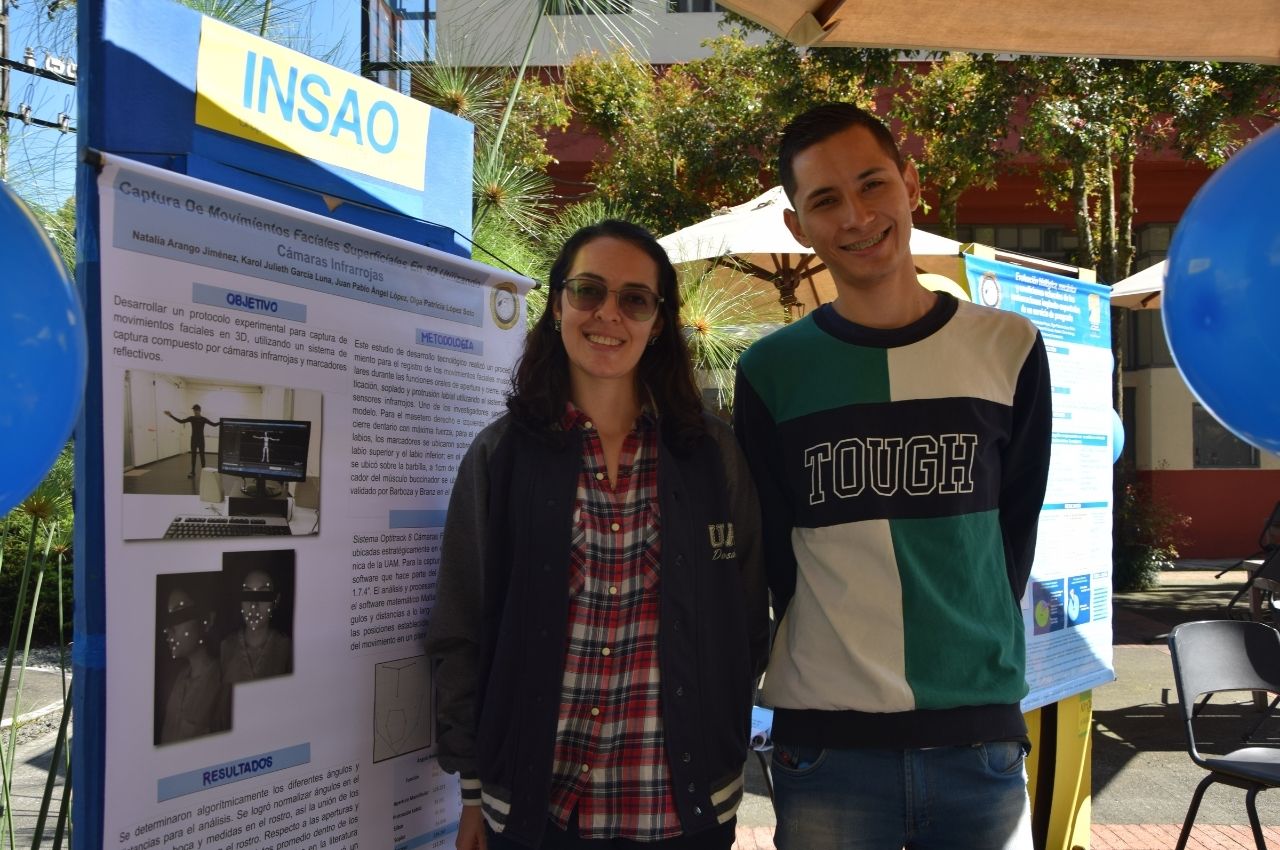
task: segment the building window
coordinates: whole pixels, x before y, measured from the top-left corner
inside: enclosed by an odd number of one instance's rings
[[[631,0],[552,0],[548,3],[546,14],[551,15],[614,14],[630,14],[632,10]]]
[[[1136,250],[1133,266],[1135,272],[1159,262],[1167,256],[1175,224],[1149,224],[1137,230],[1135,234]]]
[[[691,13],[722,12],[722,8],[712,0],[667,0],[667,13]]]
[[[1060,226],[1046,225],[976,225],[957,226],[955,239],[962,242],[973,242],[1061,263],[1073,263],[1077,243],[1074,232]]]
[[[385,0],[371,0],[366,7],[367,57],[370,62],[387,63],[399,59],[398,40],[398,22],[394,11]],[[394,71],[382,71],[377,73],[377,81],[383,85],[400,91],[400,75]]]
[[[1200,403],[1192,403],[1193,425],[1193,468],[1259,468],[1259,451],[1233,435],[1222,425]]]
[[[1164,331],[1161,310],[1132,310],[1127,315],[1128,336],[1124,353],[1124,364],[1126,368],[1138,369],[1157,367],[1169,367],[1175,365]]]

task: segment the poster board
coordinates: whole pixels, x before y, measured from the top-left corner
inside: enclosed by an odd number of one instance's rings
[[[1022,606],[1026,630],[1028,695],[1021,704],[1025,713],[1113,680],[1111,599],[1112,437],[1111,379],[1113,367],[1108,286],[998,261],[965,255],[965,279],[975,302],[1019,313],[1039,328],[1048,353],[1053,399],[1052,453],[1047,491],[1040,519],[1032,576]]]
[[[99,177],[101,268],[107,704],[103,846],[125,850],[208,846],[307,847],[443,847],[460,805],[456,787],[435,766],[431,676],[421,643],[434,596],[440,534],[455,466],[476,432],[503,411],[510,369],[523,340],[523,293],[529,282],[473,263],[170,172],[123,160],[108,160]],[[251,535],[204,537],[249,528]],[[190,450],[203,435],[204,458]]]
[[[458,791],[435,766],[430,679],[421,643],[431,605],[439,537],[455,465],[476,431],[501,412],[510,369],[523,339],[525,279],[469,261],[471,125],[241,32],[221,28],[166,0],[81,0],[81,54],[96,70],[79,88],[81,166],[77,175],[78,279],[90,343],[89,381],[76,441],[77,530],[72,797],[75,848],[432,847],[452,845]],[[309,120],[324,138],[296,136]]]

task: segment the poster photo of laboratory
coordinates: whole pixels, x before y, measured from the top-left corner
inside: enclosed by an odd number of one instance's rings
[[[122,509],[122,537],[126,540],[189,540],[318,534],[319,529],[322,396],[318,391],[128,369],[124,374]]]

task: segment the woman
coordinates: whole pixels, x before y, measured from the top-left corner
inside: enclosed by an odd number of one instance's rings
[[[529,333],[504,416],[480,433],[460,465],[444,531],[440,577],[427,648],[437,659],[439,764],[461,775],[464,807],[457,840],[459,850],[574,847],[731,848],[755,685],[767,648],[767,602],[757,538],[758,506],[745,466],[728,427],[703,412],[680,327],[676,273],[650,233],[625,221],[607,220],[576,232],[565,244],[551,269],[548,308]]]

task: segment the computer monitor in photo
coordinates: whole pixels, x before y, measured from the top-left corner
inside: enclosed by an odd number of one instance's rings
[[[256,496],[261,499],[271,496],[266,481],[301,482],[306,480],[311,421],[274,420],[238,418],[223,418],[220,423],[219,462],[218,469],[220,473],[256,479]]]

